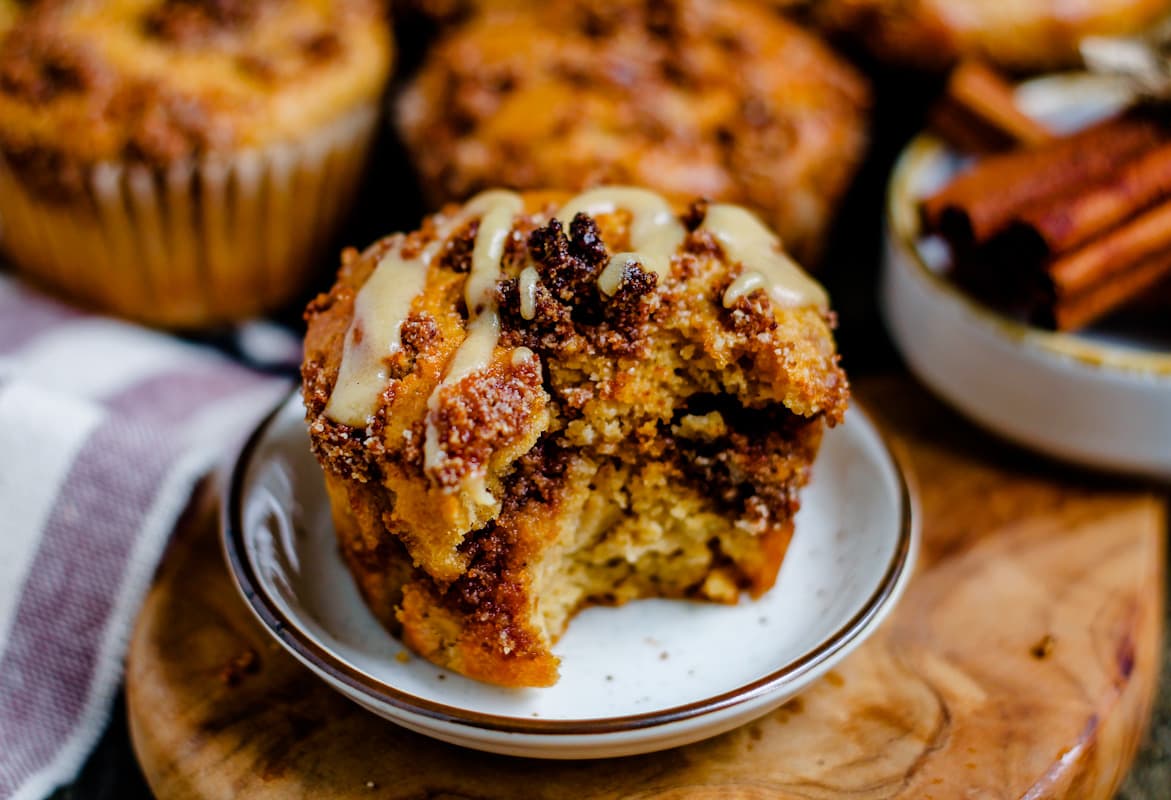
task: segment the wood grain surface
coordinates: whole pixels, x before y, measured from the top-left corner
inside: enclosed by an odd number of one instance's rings
[[[415,798],[916,798],[1112,798],[1142,736],[1155,689],[1161,635],[1166,509],[1153,494],[1054,466],[995,441],[968,426],[903,378],[866,383],[857,392],[903,454],[919,493],[925,543],[919,569],[899,608],[874,637],[812,690],[759,721],[705,742],[656,754],[604,761],[546,762],[488,755],[432,741],[372,716],[330,690],[287,655],[258,627],[231,585],[216,541],[214,515],[206,508],[189,518],[162,566],[134,632],[127,673],[128,712],[134,745],[149,783],[160,798],[280,798],[305,796]]]

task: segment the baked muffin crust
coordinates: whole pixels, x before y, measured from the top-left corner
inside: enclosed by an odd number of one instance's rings
[[[591,603],[616,603],[643,596],[694,597],[733,603],[743,589],[759,595],[772,585],[792,532],[792,520],[825,424],[841,421],[849,388],[836,360],[824,293],[785,257],[766,228],[740,208],[698,202],[683,212],[646,190],[608,188],[582,194],[488,192],[427,219],[420,230],[345,253],[337,285],[309,305],[303,380],[311,441],[325,472],[343,553],[376,615],[422,655],[465,674],[504,685],[547,685],[557,677],[551,646],[576,610]]]
[[[0,147],[8,161],[39,186],[80,191],[80,170],[101,161],[130,161],[164,166],[182,158],[257,147],[291,139],[328,123],[380,94],[389,68],[390,40],[380,4],[372,0],[118,0],[112,3],[83,0],[0,0]]]
[[[796,256],[808,261],[818,249],[832,211],[861,158],[865,146],[868,91],[863,79],[813,36],[749,0],[589,3],[584,0],[555,0],[549,3],[489,3],[435,46],[397,105],[398,124],[433,204],[462,199],[493,185],[532,190],[552,186],[573,190],[603,183],[644,185],[679,198],[705,197],[748,205],[762,214]]]

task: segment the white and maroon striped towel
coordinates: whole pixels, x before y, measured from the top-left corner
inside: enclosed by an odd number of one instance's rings
[[[289,389],[290,381],[247,368],[214,350],[131,325],[69,309],[0,274],[0,798],[40,798],[74,777],[104,728],[122,674],[124,654],[135,614],[168,538],[197,481],[209,472],[255,421]],[[270,347],[296,350],[291,335],[260,329]]]

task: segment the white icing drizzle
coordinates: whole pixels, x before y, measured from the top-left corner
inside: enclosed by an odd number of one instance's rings
[[[424,465],[428,470],[439,466],[445,456],[438,440],[438,432],[434,418],[438,408],[441,391],[448,386],[453,385],[469,375],[489,365],[500,332],[498,315],[493,311],[476,316],[468,325],[466,337],[457,349],[440,384],[434,389],[428,400],[428,417],[426,425],[424,445]]]
[[[535,353],[530,349],[521,345],[513,350],[510,359],[512,365],[518,367],[535,360]]]
[[[477,215],[481,217],[473,248],[471,271],[465,284],[465,301],[469,315],[466,336],[449,363],[446,373],[429,397],[424,448],[424,467],[429,470],[437,468],[447,456],[439,442],[435,420],[442,392],[469,375],[488,367],[499,339],[500,323],[494,295],[494,286],[501,276],[500,264],[505,242],[512,228],[514,216],[523,210],[522,198],[514,192],[495,190],[477,195],[464,206],[460,214],[465,219]],[[475,505],[490,505],[496,501],[484,487],[483,476],[471,475],[463,483],[464,493]]]
[[[435,423],[441,395],[445,389],[490,365],[501,331],[494,289],[501,275],[501,259],[516,216],[523,211],[523,199],[511,191],[489,191],[475,197],[444,225],[436,238],[411,260],[401,258],[401,243],[383,257],[355,299],[354,317],[347,335],[338,380],[325,411],[330,418],[355,427],[368,425],[387,382],[385,358],[401,348],[401,328],[416,297],[424,290],[428,267],[452,230],[475,216],[480,218],[464,293],[469,316],[465,338],[452,357],[443,378],[429,396],[424,448],[424,468],[435,469],[446,459]],[[702,225],[720,244],[729,260],[741,262],[745,270],[724,293],[723,304],[729,306],[746,293],[764,287],[779,306],[827,305],[825,291],[782,252],[779,239],[748,211],[732,205],[712,204]],[[594,216],[624,209],[631,213],[629,238],[632,251],[613,255],[597,279],[600,291],[609,297],[619,291],[627,265],[635,262],[662,278],[668,275],[673,257],[687,233],[665,199],[650,191],[629,187],[605,187],[584,192],[564,205],[557,216],[566,229],[579,211]],[[524,319],[534,319],[539,275],[530,265],[519,276],[520,312]],[[468,504],[484,506],[496,503],[486,486],[483,472],[465,476],[460,488]],[[516,367],[536,357],[528,348],[517,348],[510,357]]]
[[[481,219],[474,243],[471,271],[465,285],[465,299],[470,319],[481,313],[494,313],[495,307],[493,295],[496,282],[500,277],[500,264],[506,239],[512,228],[513,218],[523,210],[523,201],[516,193],[500,190],[492,190],[480,194],[470,200],[461,211],[464,219],[480,215]]]
[[[401,242],[382,257],[355,300],[353,319],[346,335],[342,360],[335,386],[325,409],[326,417],[355,428],[368,426],[387,381],[385,359],[401,348],[401,327],[410,311],[413,300],[424,288],[428,266],[442,240],[438,239],[412,259],[401,258]]]
[[[496,499],[487,488],[486,483],[486,476],[481,473],[476,473],[468,476],[463,485],[463,489],[467,497],[473,501],[476,505],[489,506],[494,505]]]
[[[441,386],[449,386],[457,383],[469,375],[489,366],[500,333],[500,323],[498,314],[492,311],[479,314],[468,325],[465,339],[461,343],[449,364]],[[437,391],[432,393],[432,398],[439,396]]]
[[[613,296],[618,290],[622,284],[626,269],[629,265],[640,262],[642,257],[636,252],[622,252],[611,257],[607,265],[597,279],[597,284],[600,291],[608,297]]]
[[[492,296],[505,243],[512,226],[513,216],[524,207],[520,195],[505,191],[487,191],[473,198],[441,228],[434,240],[412,259],[401,259],[399,246],[383,257],[356,297],[353,318],[347,334],[338,378],[324,413],[330,418],[356,428],[370,423],[387,380],[384,359],[401,348],[401,327],[409,313],[414,300],[424,290],[428,266],[453,230],[470,218],[482,216],[472,253],[472,268],[465,285],[465,300],[471,317],[485,313],[495,317],[495,306]]]
[[[765,277],[761,272],[754,270],[744,270],[727,289],[723,297],[723,305],[730,308],[741,297],[762,288],[768,290],[768,283]]]
[[[518,285],[521,317],[527,320],[531,320],[535,317],[536,309],[536,295],[539,284],[539,275],[534,267],[528,266],[519,274]]]
[[[632,249],[637,252],[637,261],[662,280],[669,272],[671,259],[686,235],[686,231],[666,200],[658,194],[645,189],[615,186],[589,190],[570,200],[558,213],[557,218],[567,230],[575,215],[580,212],[593,216],[612,213],[619,209],[628,210],[632,215],[629,238]]]
[[[745,269],[724,293],[723,304],[728,308],[742,296],[758,288],[765,288],[774,302],[785,308],[815,305],[825,309],[828,305],[828,298],[823,288],[782,251],[780,240],[750,212],[738,206],[726,204],[713,204],[708,207],[701,229],[710,232],[720,244],[729,260],[740,262]]]

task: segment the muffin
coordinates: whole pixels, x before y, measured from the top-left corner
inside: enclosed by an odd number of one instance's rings
[[[863,79],[815,38],[753,0],[671,0],[650,4],[626,0],[605,4],[560,0],[540,4],[494,0],[463,24],[453,26],[433,49],[397,103],[397,123],[433,207],[496,185],[519,189],[563,188],[571,191],[605,183],[643,184],[676,198],[701,197],[749,205],[777,230],[789,251],[808,262],[819,252],[832,212],[864,153],[869,95]]]
[[[126,0],[103,2],[83,0],[0,1],[0,247],[16,268],[84,305],[163,326],[192,327],[242,318],[285,304],[302,288],[309,269],[328,243],[354,191],[376,127],[379,104],[390,69],[391,45],[383,8],[372,0]]]
[[[490,190],[427,219],[420,230],[383,239],[361,253],[346,250],[336,285],[309,305],[302,386],[312,447],[323,468],[342,553],[372,611],[413,650],[435,663],[480,680],[507,686],[546,686],[556,681],[558,660],[550,649],[577,610],[593,604],[617,604],[641,597],[690,598],[735,604],[743,591],[757,597],[772,587],[793,532],[793,519],[825,426],[840,422],[848,402],[848,383],[838,364],[824,291],[786,256],[773,233],[741,206],[697,202],[683,210],[645,188],[602,187],[572,198],[563,193]]]
[[[1139,34],[1171,11],[1169,0],[1096,0],[1092,2],[1066,2],[1062,0],[1018,0],[992,3],[985,0],[822,0],[810,4],[810,13],[819,25],[832,31],[849,33],[864,42],[879,58],[919,68],[944,69],[962,57],[979,58],[1009,70],[1030,72],[1078,65],[1078,41],[1085,36]]]

